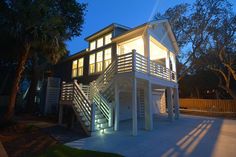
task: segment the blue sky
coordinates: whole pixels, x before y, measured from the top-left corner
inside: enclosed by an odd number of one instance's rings
[[[141,24],[146,22],[152,19],[153,15],[157,12],[163,12],[170,7],[172,7],[177,4],[184,3],[190,3],[190,4],[194,2],[194,0],[80,0],[79,2],[89,3],[88,4],[87,12],[85,18],[85,22],[83,26],[83,30],[81,36],[75,38],[67,42],[67,47],[71,55],[87,47],[88,45],[84,38],[92,34],[108,25],[112,23],[117,23],[122,24],[129,27],[134,27]],[[234,10],[236,5],[234,0],[230,0],[231,3],[234,3]]]

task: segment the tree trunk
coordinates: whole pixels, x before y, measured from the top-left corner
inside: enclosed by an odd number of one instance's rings
[[[38,78],[38,74],[36,73],[38,73],[36,68],[37,66],[37,59],[35,55],[32,58],[32,71],[30,75],[30,80],[31,80],[28,94],[26,106],[26,111],[29,113],[33,113],[31,112],[35,111],[35,105],[36,107],[35,101],[37,86]]]
[[[28,45],[26,45],[24,50],[23,53],[21,53],[19,58],[17,67],[16,69],[15,78],[13,82],[10,95],[8,104],[7,111],[4,116],[4,122],[8,122],[8,121],[12,120],[12,118],[14,114],[16,99],[17,93],[19,89],[19,86],[25,66],[27,60],[30,52],[30,46]]]

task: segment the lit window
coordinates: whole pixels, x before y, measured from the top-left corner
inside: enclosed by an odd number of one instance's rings
[[[82,76],[83,74],[83,67],[84,59],[82,58],[81,57],[78,61],[78,76]]]
[[[111,43],[112,34],[111,33],[107,35],[105,37],[105,45]]]
[[[104,53],[104,68],[106,69],[109,65],[111,62],[111,48],[109,48],[105,50]]]
[[[89,73],[94,73],[95,71],[95,54],[91,54],[89,58]]]
[[[103,38],[101,38],[97,40],[97,48],[104,46],[103,45]]]
[[[96,47],[96,43],[97,42],[93,41],[91,42],[90,43],[90,50],[94,50]]]
[[[96,70],[97,72],[101,72],[103,69],[103,52],[101,51],[99,52],[97,52],[96,57]]]
[[[72,77],[77,77],[77,60],[74,60],[72,64]]]

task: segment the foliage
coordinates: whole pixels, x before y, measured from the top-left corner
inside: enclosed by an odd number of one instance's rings
[[[12,117],[14,111],[16,96],[25,66],[30,56],[37,54],[37,56],[41,55],[46,58],[52,63],[56,63],[60,58],[68,53],[66,49],[65,42],[67,40],[69,40],[76,36],[79,36],[82,29],[82,25],[84,21],[84,15],[87,4],[79,3],[75,0],[23,0],[18,1],[12,0],[4,0],[0,2],[0,35],[1,33],[0,41],[5,41],[4,36],[7,39],[6,46],[2,45],[1,44],[0,48],[4,47],[2,54],[4,57],[8,53],[16,59],[15,78],[12,85],[8,108],[5,118],[7,120]],[[13,41],[12,43],[9,41]]]
[[[227,0],[196,0],[194,4],[183,4],[177,5],[172,8],[170,8],[162,14],[158,13],[155,17],[156,19],[163,18],[168,18],[175,34],[180,47],[181,51],[178,57],[179,63],[178,67],[179,81],[183,79],[187,75],[195,75],[199,69],[205,70],[206,72],[210,70],[214,72],[213,76],[218,78],[217,81],[219,84],[215,87],[218,88],[219,87],[229,94],[232,98],[236,99],[236,93],[235,89],[233,89],[231,84],[236,81],[236,61],[235,56],[236,50],[235,46],[236,40],[236,15],[233,11],[232,6]]]

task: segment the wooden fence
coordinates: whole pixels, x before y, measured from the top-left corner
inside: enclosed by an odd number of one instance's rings
[[[183,109],[196,110],[201,111],[216,112],[220,112],[225,113],[227,112],[234,113],[232,112],[236,113],[236,101],[234,100],[225,100],[207,99],[180,99],[180,108]]]

